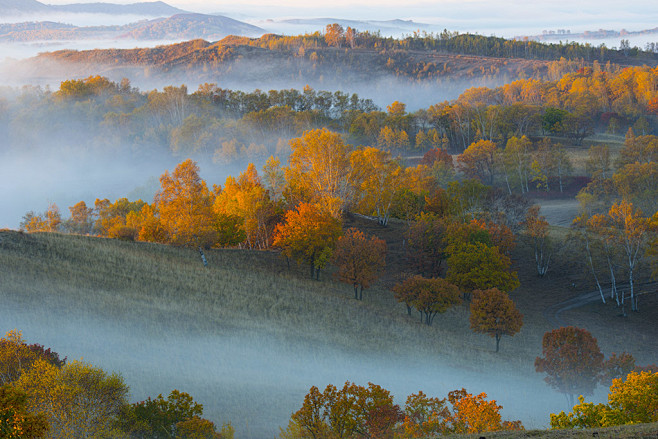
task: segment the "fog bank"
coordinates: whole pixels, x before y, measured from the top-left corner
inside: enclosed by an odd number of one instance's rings
[[[0,312],[0,332],[19,327],[28,342],[44,344],[72,360],[81,358],[108,371],[120,372],[131,389],[131,400],[136,401],[160,394],[166,395],[173,389],[188,392],[204,405],[204,416],[219,424],[230,421],[236,429],[239,438],[260,438],[276,436],[279,427],[285,427],[291,414],[301,407],[304,396],[313,384],[323,390],[328,383],[340,387],[347,380],[363,385],[372,382],[392,391],[396,403],[403,406],[407,396],[420,390],[431,396],[445,397],[449,391],[464,387],[471,393],[485,392],[503,406],[503,419],[521,419],[527,428],[543,428],[547,426],[550,413],[566,409],[566,399],[543,383],[540,375],[529,368],[521,370],[498,370],[494,367],[484,376],[473,371],[469,365],[452,362],[447,358],[417,356],[410,345],[408,356],[377,356],[348,353],[332,347],[279,339],[266,331],[239,335],[218,328],[215,334],[204,334],[193,331],[166,330],[167,322],[158,322],[153,329],[153,322],[113,321],[85,313],[83,304],[77,312],[60,303],[15,303],[6,296],[1,298],[5,305]],[[185,322],[193,329],[195,322]]]

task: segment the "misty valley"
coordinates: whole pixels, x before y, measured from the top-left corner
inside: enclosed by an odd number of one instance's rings
[[[175,7],[162,3],[51,5],[0,0],[0,24],[0,44],[102,39],[118,42],[106,49],[60,50],[0,60],[0,361],[0,438],[302,438],[571,437],[650,438],[658,433],[658,295],[658,53],[650,43],[640,48],[622,39],[619,48],[540,37],[504,38],[452,31],[408,30],[416,21],[345,20],[276,18],[268,25],[321,26],[321,30],[293,35],[266,32],[263,18],[189,13],[183,1]],[[52,14],[100,14],[118,24],[35,22]],[[132,49],[120,39],[164,42]],[[393,37],[381,33],[377,27],[409,31]]]

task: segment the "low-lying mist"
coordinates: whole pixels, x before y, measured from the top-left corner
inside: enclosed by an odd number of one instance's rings
[[[213,83],[222,88],[248,92],[258,89],[263,91],[289,89],[302,89],[307,85],[316,90],[339,91],[350,94],[355,93],[360,97],[372,99],[374,103],[383,108],[395,101],[405,102],[408,111],[414,111],[447,100],[456,98],[465,90],[472,87],[497,87],[513,80],[503,71],[499,74],[475,75],[465,78],[461,75],[448,75],[435,79],[418,80],[398,76],[379,70],[354,71],[349,68],[333,68],[338,71],[323,70],[306,61],[296,61],[298,69],[292,68],[286,60],[251,60],[239,58],[216,69],[208,69],[204,64],[192,69],[188,67],[137,65],[103,65],[91,61],[85,64],[64,63],[36,58],[22,61],[8,60],[0,63],[0,84],[16,87],[30,84],[57,90],[62,81],[98,75],[102,75],[117,83],[123,78],[129,78],[132,85],[144,91],[163,88],[167,86],[186,84],[191,93],[204,83]]]
[[[566,399],[548,388],[530,366],[518,369],[492,367],[485,373],[478,372],[455,352],[442,356],[419,355],[412,344],[406,348],[408,355],[359,354],[338,349],[333,346],[277,337],[275,328],[238,334],[228,330],[203,333],[168,328],[184,325],[194,328],[196,322],[113,321],[85,312],[85,304],[47,303],[12,303],[3,297],[3,307],[0,313],[0,330],[21,329],[26,340],[50,347],[70,360],[81,358],[108,371],[120,372],[130,387],[132,401],[143,400],[148,396],[167,395],[173,388],[187,392],[204,405],[204,416],[218,423],[231,422],[240,438],[256,438],[275,437],[279,427],[285,428],[291,414],[301,407],[304,396],[313,384],[323,390],[327,384],[342,385],[346,380],[362,385],[372,382],[390,390],[395,396],[395,402],[403,406],[407,396],[420,390],[431,396],[445,397],[449,391],[464,387],[471,393],[485,392],[503,406],[503,419],[521,419],[526,427],[543,428],[548,424],[549,413],[567,409]],[[362,340],[365,347],[374,340]]]
[[[95,199],[107,198],[112,201],[126,197],[133,201],[139,199],[151,203],[155,192],[159,187],[158,178],[167,170],[171,171],[185,158],[157,155],[146,157],[137,155],[104,153],[85,151],[81,148],[67,151],[59,151],[55,148],[49,148],[49,141],[44,138],[40,148],[25,154],[8,153],[0,154],[0,193],[3,207],[0,211],[0,228],[17,229],[22,218],[28,211],[41,212],[45,211],[51,203],[56,203],[64,219],[69,216],[68,208],[81,201],[93,207]],[[236,175],[243,170],[237,166],[223,165],[198,157],[202,178],[207,179],[209,184],[223,184],[226,177],[230,175]]]
[[[0,70],[10,70],[13,64],[12,61],[34,57],[41,53],[62,50],[81,50],[108,49],[128,49],[150,47],[179,43],[184,40],[143,40],[125,39],[90,39],[71,41],[73,40],[52,40],[42,41],[10,42],[0,42]],[[20,86],[28,84],[34,85],[38,85],[26,78],[21,79],[18,75],[16,77],[0,76],[0,80],[3,85],[16,86]],[[60,81],[49,81],[48,84],[55,87]],[[48,77],[46,69],[43,77]]]

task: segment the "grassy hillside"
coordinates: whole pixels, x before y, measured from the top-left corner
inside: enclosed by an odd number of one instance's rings
[[[0,330],[23,329],[26,340],[49,346],[72,359],[81,357],[108,370],[121,371],[131,388],[133,401],[175,389],[191,392],[206,408],[205,415],[217,422],[232,421],[241,437],[272,437],[299,406],[310,385],[339,384],[347,380],[363,384],[372,381],[393,391],[399,405],[408,394],[419,391],[442,397],[455,388],[465,387],[471,392],[486,392],[505,407],[503,417],[522,420],[528,427],[546,427],[550,412],[568,409],[563,397],[547,387],[533,368],[534,358],[541,353],[541,336],[551,327],[541,314],[545,307],[575,293],[568,285],[585,280],[581,273],[535,278],[522,247],[515,256],[523,286],[512,294],[524,314],[525,325],[518,336],[503,339],[499,355],[491,338],[470,332],[467,307],[461,306],[437,317],[432,328],[421,324],[416,314],[409,318],[403,305],[397,304],[388,290],[402,264],[402,224],[384,228],[362,220],[350,219],[348,223],[385,238],[389,244],[389,271],[375,287],[365,291],[363,303],[352,300],[352,287],[335,282],[324,272],[320,282],[308,279],[306,267],[290,266],[275,253],[217,249],[208,252],[209,267],[204,269],[198,253],[191,249],[68,235],[0,232]],[[596,315],[585,309],[561,315],[593,331],[606,355],[627,349],[643,364],[655,360],[658,347],[651,313],[639,313],[620,322],[610,307],[596,308]],[[556,272],[569,269],[569,261],[557,261]]]

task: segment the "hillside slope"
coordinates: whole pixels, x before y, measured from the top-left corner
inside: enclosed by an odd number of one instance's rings
[[[485,392],[505,407],[503,417],[522,420],[527,427],[544,428],[551,412],[565,410],[564,398],[546,386],[533,366],[543,332],[550,328],[536,305],[543,289],[538,283],[512,293],[525,315],[525,327],[512,339],[505,338],[497,355],[492,338],[470,332],[467,306],[459,306],[437,317],[431,328],[421,323],[416,314],[408,316],[404,306],[396,303],[389,289],[403,260],[402,223],[385,228],[354,218],[347,222],[388,240],[390,272],[377,285],[365,291],[363,302],[353,301],[351,286],[332,281],[329,273],[323,273],[320,282],[308,279],[306,267],[290,266],[274,252],[252,252],[228,249],[207,251],[209,266],[205,269],[196,250],[79,236],[0,231],[0,332],[18,327],[28,341],[43,344],[70,358],[83,358],[105,369],[120,372],[132,389],[131,399],[139,400],[175,389],[190,392],[206,409],[204,413],[217,423],[231,421],[241,437],[271,437],[285,424],[312,385],[340,384],[348,380],[363,384],[373,382],[391,390],[400,405],[409,394],[419,391],[443,398],[449,391],[464,387],[470,392]],[[607,343],[606,354],[620,345]],[[602,389],[596,395],[600,400],[606,394]]]

